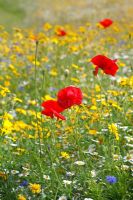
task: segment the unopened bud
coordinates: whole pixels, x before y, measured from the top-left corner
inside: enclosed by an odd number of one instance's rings
[[[65,71],[64,71],[66,78],[68,76],[70,72],[69,69],[65,69]]]

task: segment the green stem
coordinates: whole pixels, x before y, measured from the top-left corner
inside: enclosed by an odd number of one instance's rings
[[[39,42],[37,41],[36,41],[35,56],[35,66],[34,64],[35,70],[35,74],[34,78],[35,84],[35,101],[37,104],[37,60],[38,50],[38,46]],[[37,108],[36,111],[36,116],[37,130],[39,141],[39,150],[40,158],[42,154],[41,153],[42,149],[41,148],[41,140],[39,130],[39,126],[37,116]]]

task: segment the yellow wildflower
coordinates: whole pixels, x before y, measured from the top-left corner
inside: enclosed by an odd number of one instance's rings
[[[0,90],[0,95],[4,97],[5,97],[7,93],[10,93],[10,90],[8,88],[1,86],[0,85],[1,92]]]
[[[23,195],[19,194],[18,196],[18,200],[26,200],[26,199]]]
[[[61,157],[65,159],[69,159],[70,158],[69,154],[65,152],[61,152]]]
[[[5,112],[2,118],[5,119],[13,119],[13,116],[10,114],[6,112]]]
[[[78,78],[72,77],[71,80],[76,83],[79,83],[80,81]]]
[[[96,135],[97,131],[94,129],[90,129],[89,132],[90,135]]]
[[[22,103],[23,101],[20,99],[16,97],[15,97],[12,99],[16,102],[18,102]]]
[[[50,75],[53,76],[57,76],[57,71],[58,70],[54,69],[50,71]]]
[[[48,23],[45,23],[43,26],[44,30],[47,31],[51,29],[52,27],[52,25]]]
[[[26,111],[24,109],[20,108],[16,108],[16,112],[17,112],[21,114],[26,115]]]
[[[32,193],[37,194],[41,192],[41,185],[39,184],[35,184],[37,183],[32,184],[30,183],[29,187],[32,192]]]
[[[93,110],[97,110],[97,107],[95,106],[91,106],[90,109]]]
[[[36,66],[40,66],[40,62],[38,61],[37,60],[35,64],[35,60],[33,60],[32,63],[33,64],[35,65],[36,63]]]
[[[54,98],[49,95],[45,95],[43,99],[44,101],[49,100],[55,100],[55,98]]]
[[[44,57],[40,60],[43,62],[48,62],[49,58],[48,60],[48,57]]]
[[[10,82],[8,81],[4,81],[4,86],[6,87],[10,86]]]
[[[72,64],[72,67],[76,69],[79,69],[80,67],[78,65]]]
[[[80,26],[79,28],[79,32],[84,33],[86,32],[86,28],[84,26]]]
[[[46,134],[46,138],[49,138],[51,135],[50,131]]]
[[[121,110],[121,108],[116,101],[110,100],[108,100],[108,103],[113,107],[119,109],[117,110]]]
[[[95,90],[96,92],[100,92],[101,90],[100,86],[97,84],[95,86]]]
[[[31,105],[36,105],[36,101],[34,100],[30,100],[27,102]]]
[[[111,123],[113,124],[109,124],[108,127],[109,131],[115,135],[116,140],[120,140],[119,139],[118,129],[115,123]]]
[[[33,129],[32,128],[32,126],[27,124],[24,122],[20,120],[19,121],[15,121],[14,126],[13,125],[14,130],[18,131],[22,131],[26,129],[29,130]]]
[[[7,134],[12,132],[13,128],[13,126],[12,122],[7,119],[6,118],[3,122],[3,125],[2,132]]]

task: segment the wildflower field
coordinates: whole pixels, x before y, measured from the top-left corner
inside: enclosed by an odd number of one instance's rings
[[[9,32],[2,26],[0,26],[0,200],[133,200],[133,178],[132,180],[133,169],[132,165],[133,161],[133,140],[132,136],[133,128],[133,53],[132,45],[133,31],[133,26],[131,21],[126,19],[116,20],[106,18],[100,19],[96,22],[92,21],[85,22],[78,26],[71,24],[58,25],[45,22],[38,31],[33,28],[14,28]]]

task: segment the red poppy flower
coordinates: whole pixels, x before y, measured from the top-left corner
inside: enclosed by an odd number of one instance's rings
[[[98,55],[94,57],[91,59],[91,61],[95,66],[96,64],[96,67],[93,73],[94,73],[95,77],[98,73],[99,68],[101,68],[104,72],[106,74],[110,75],[115,76],[116,73],[118,69],[118,67],[116,63],[117,60],[115,59],[116,60],[112,60],[106,57],[107,56],[100,55]]]
[[[67,33],[64,29],[60,28],[57,30],[57,35],[59,36],[63,36],[67,35]]]
[[[110,26],[110,25],[114,22],[110,19],[107,18],[99,22],[104,28],[106,28]]]
[[[57,96],[58,98],[57,103],[58,101],[59,105],[65,109],[66,109],[74,105],[78,105],[82,103],[82,93],[80,89],[81,88],[78,88],[73,86],[69,86],[65,88],[64,88],[59,91]]]
[[[66,120],[65,119],[65,117],[59,113],[61,112],[65,109],[61,107],[60,106],[57,101],[51,100],[46,100],[48,101],[44,101],[42,104],[42,107],[46,108],[42,111],[42,114],[49,116],[52,118],[54,118],[55,115],[58,119]]]

